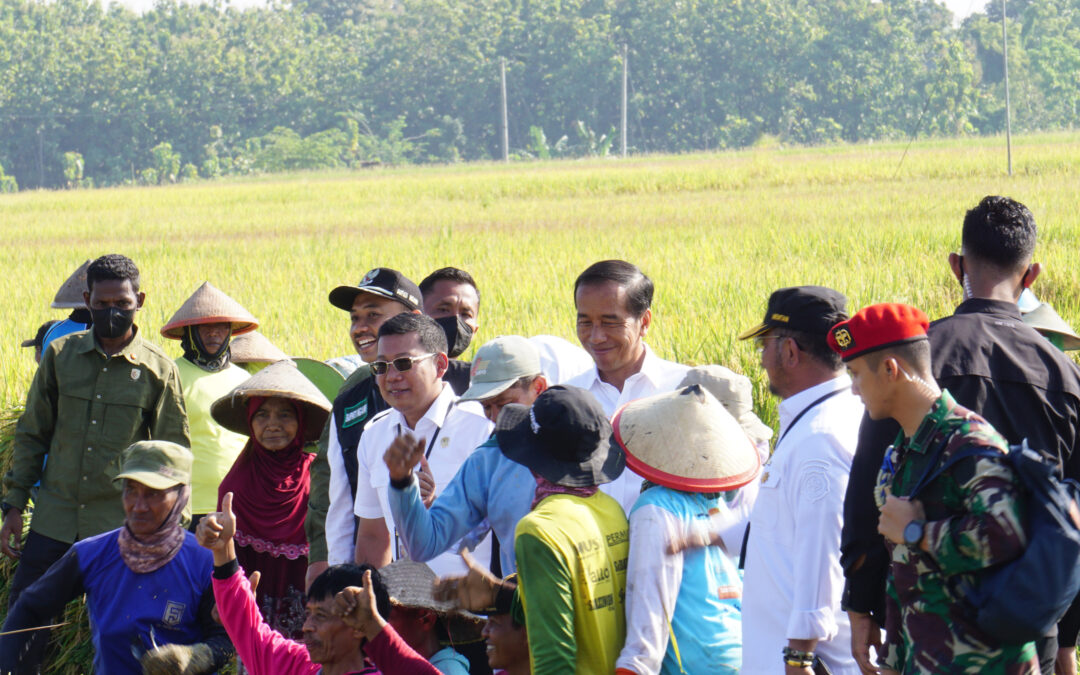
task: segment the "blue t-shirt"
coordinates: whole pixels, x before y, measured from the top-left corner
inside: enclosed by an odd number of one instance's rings
[[[190,644],[202,641],[204,637],[198,617],[200,603],[205,593],[210,592],[213,559],[210,551],[198,545],[193,534],[187,531],[181,549],[171,561],[157,570],[146,574],[136,574],[124,562],[119,551],[119,530],[113,530],[74,544],[85,590],[95,653],[94,664],[95,672],[110,675],[121,673],[141,674],[142,670],[133,652],[133,647],[141,653],[153,648],[152,640],[158,645],[171,643]]]
[[[741,624],[741,581],[737,569],[728,556],[716,545],[688,550],[684,553],[682,577],[671,622],[671,630],[677,640],[682,669],[676,656],[674,644],[669,640],[661,669],[662,674],[719,672],[717,666],[722,665],[737,671],[741,666],[742,637]],[[719,507],[719,498],[679,491],[655,485],[644,491],[636,501],[631,513],[646,506],[652,506],[665,510],[681,522],[708,521],[710,509]]]
[[[514,535],[517,524],[529,511],[536,489],[536,482],[529,469],[504,457],[494,436],[474,451],[464,462],[457,473],[428,510],[424,508],[416,481],[403,490],[391,488],[387,492],[392,515],[411,558],[424,563],[441,554],[463,537],[486,520],[499,539],[501,568],[505,576],[516,570],[514,555]]]

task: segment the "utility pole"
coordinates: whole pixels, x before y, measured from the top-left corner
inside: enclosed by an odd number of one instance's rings
[[[628,48],[627,43],[623,43],[622,48],[622,95],[621,118],[621,131],[620,135],[621,155],[624,159],[627,155],[627,116],[628,94]]]
[[[1006,115],[1007,152],[1008,164],[1008,175],[1012,176],[1011,139],[1011,114],[1008,69],[1007,46],[1006,15],[1006,0],[1002,0],[1002,24],[1003,46],[1003,66],[1005,93]]]
[[[505,162],[509,162],[509,145],[508,122],[507,90],[506,79],[506,61],[505,57],[500,57],[501,84],[501,99],[503,160]]]

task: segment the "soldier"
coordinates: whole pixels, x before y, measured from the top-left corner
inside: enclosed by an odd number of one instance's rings
[[[960,589],[971,586],[976,572],[1017,558],[1027,543],[1018,480],[1005,459],[970,456],[945,465],[957,453],[976,446],[1007,451],[1007,441],[981,417],[957,404],[947,390],[940,389],[932,376],[926,316],[921,311],[903,304],[871,305],[831,329],[828,343],[847,363],[855,389],[872,419],[893,418],[903,429],[885,455],[874,494],[880,510],[878,531],[886,538],[891,560],[888,578],[882,672],[959,673],[1039,673],[1034,643],[1004,645],[987,636],[976,624],[973,610]]]

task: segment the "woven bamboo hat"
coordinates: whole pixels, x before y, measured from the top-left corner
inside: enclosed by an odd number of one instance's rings
[[[272,363],[288,358],[287,354],[276,346],[257,329],[233,338],[230,342],[230,360],[234,363],[240,364],[247,363]]]
[[[266,367],[236,387],[228,394],[215,401],[211,407],[211,415],[220,425],[239,434],[250,435],[247,420],[247,403],[252,396],[288,398],[299,403],[304,412],[305,441],[310,442],[319,439],[331,409],[331,403],[308,378],[304,376],[291,360],[281,360]]]
[[[1080,349],[1080,338],[1069,324],[1047,303],[1041,302],[1032,310],[1022,313],[1022,321],[1050,339],[1053,343],[1055,338],[1061,343],[1060,348],[1064,351],[1068,351]]]
[[[746,433],[735,419],[712,394],[698,384],[675,391],[629,402],[617,411],[612,421],[614,441],[626,452],[626,465],[648,480],[673,489],[691,492],[715,492],[735,489],[753,480],[760,468],[759,456]]]
[[[773,430],[762,422],[753,411],[752,384],[746,376],[740,375],[723,366],[715,365],[707,365],[691,368],[677,388],[699,384],[715,397],[736,420],[751,439],[756,443],[768,441],[773,436]]]
[[[167,338],[179,340],[183,338],[183,328],[187,326],[215,323],[231,323],[233,336],[250,332],[258,327],[258,320],[238,303],[208,282],[204,282],[184,303],[181,307],[161,329],[161,334]]]
[[[403,559],[381,568],[379,572],[390,597],[391,604],[406,608],[419,608],[432,610],[437,613],[444,622],[452,642],[458,643],[474,641],[480,639],[480,630],[484,619],[467,611],[456,609],[454,603],[435,600],[433,593],[433,586],[437,577],[427,564]]]
[[[78,309],[86,307],[83,294],[87,289],[87,271],[92,261],[86,259],[65,281],[58,290],[51,304],[51,308],[62,309]]]

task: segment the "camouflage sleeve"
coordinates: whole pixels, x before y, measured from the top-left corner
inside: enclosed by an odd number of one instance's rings
[[[329,503],[330,468],[327,459],[327,454],[329,425],[333,424],[333,417],[330,416],[318,442],[318,452],[309,469],[310,477],[310,489],[307,515],[305,521],[305,531],[309,545],[309,562],[325,562],[328,558],[328,550],[325,534],[325,524]]]
[[[975,457],[959,461],[949,472],[945,479],[955,481],[963,502],[963,514],[926,523],[926,543],[929,553],[937,562],[945,576],[978,570],[1013,559],[1021,553],[1026,543],[1026,534],[1023,528],[1023,503],[1019,496],[1019,488],[1011,468],[1001,460],[994,458]]]
[[[884,651],[881,661],[881,665],[889,669],[903,673],[905,660],[904,647],[901,626],[901,613],[892,576],[890,574],[887,582],[885,604],[885,636],[883,646]]]

